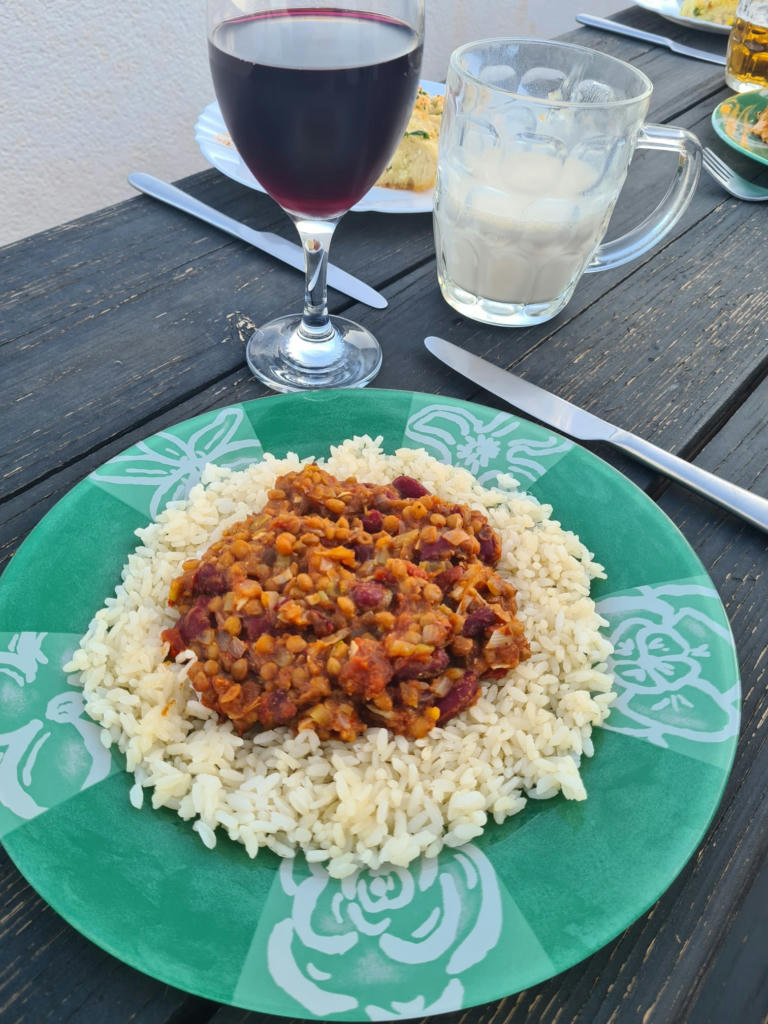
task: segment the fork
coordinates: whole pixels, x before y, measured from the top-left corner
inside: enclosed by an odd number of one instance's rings
[[[768,201],[768,189],[754,184],[739,175],[733,170],[709,148],[703,148],[702,161],[704,168],[724,189],[737,198],[747,201]]]

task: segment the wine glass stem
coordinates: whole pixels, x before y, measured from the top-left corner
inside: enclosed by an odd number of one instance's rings
[[[305,288],[304,309],[298,333],[300,350],[291,354],[300,362],[305,362],[309,365],[317,365],[318,361],[329,362],[335,358],[334,347],[337,333],[330,320],[327,305],[327,271],[329,246],[339,217],[329,220],[308,219],[294,216],[293,220],[301,239],[305,257]]]

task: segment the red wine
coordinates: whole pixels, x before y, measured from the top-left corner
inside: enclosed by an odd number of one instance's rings
[[[421,61],[421,41],[413,28],[380,15],[334,9],[288,9],[265,12],[225,22],[215,28],[209,42],[210,64],[217,98],[226,124],[239,155],[269,194],[288,211],[316,217],[331,216],[347,210],[366,193],[383,171],[402,137],[415,97]]]

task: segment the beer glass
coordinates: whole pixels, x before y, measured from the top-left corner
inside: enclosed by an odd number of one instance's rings
[[[737,9],[735,21],[729,37],[726,60],[725,79],[730,88],[737,92],[748,92],[768,87],[768,0],[740,0]]]

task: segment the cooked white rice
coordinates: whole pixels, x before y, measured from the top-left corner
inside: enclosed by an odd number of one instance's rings
[[[383,455],[379,441],[364,437],[343,442],[321,463],[331,474],[383,484],[402,474],[413,476],[440,497],[482,509],[503,540],[499,570],[518,590],[518,612],[531,646],[531,656],[505,679],[484,685],[479,702],[445,726],[414,742],[373,727],[352,744],[321,740],[310,730],[295,736],[286,727],[241,738],[199,702],[185,672],[189,651],[167,664],[159,634],[177,617],[167,604],[168,589],[184,560],[199,556],[222,530],[263,506],[276,476],[302,466],[298,457],[271,458],[238,472],[210,465],[187,501],[171,503],[154,524],[136,532],[141,542],[123,569],[123,583],[94,618],[67,670],[81,673],[88,714],[102,725],[104,746],[118,745],[135,777],[129,800],[138,809],[149,789],[153,807],[167,806],[189,821],[205,845],[214,848],[219,828],[244,845],[251,858],[264,846],[287,858],[302,850],[309,861],[324,863],[332,876],[342,878],[362,866],[405,865],[418,857],[463,844],[481,834],[490,815],[498,823],[525,807],[527,798],[587,797],[579,771],[581,755],[592,756],[591,728],[607,718],[612,681],[604,663],[612,648],[598,628],[605,625],[589,596],[591,579],[604,574],[577,537],[550,518],[551,510],[513,488],[492,491],[482,488],[467,471],[444,465],[421,450],[400,449],[395,455]]]

